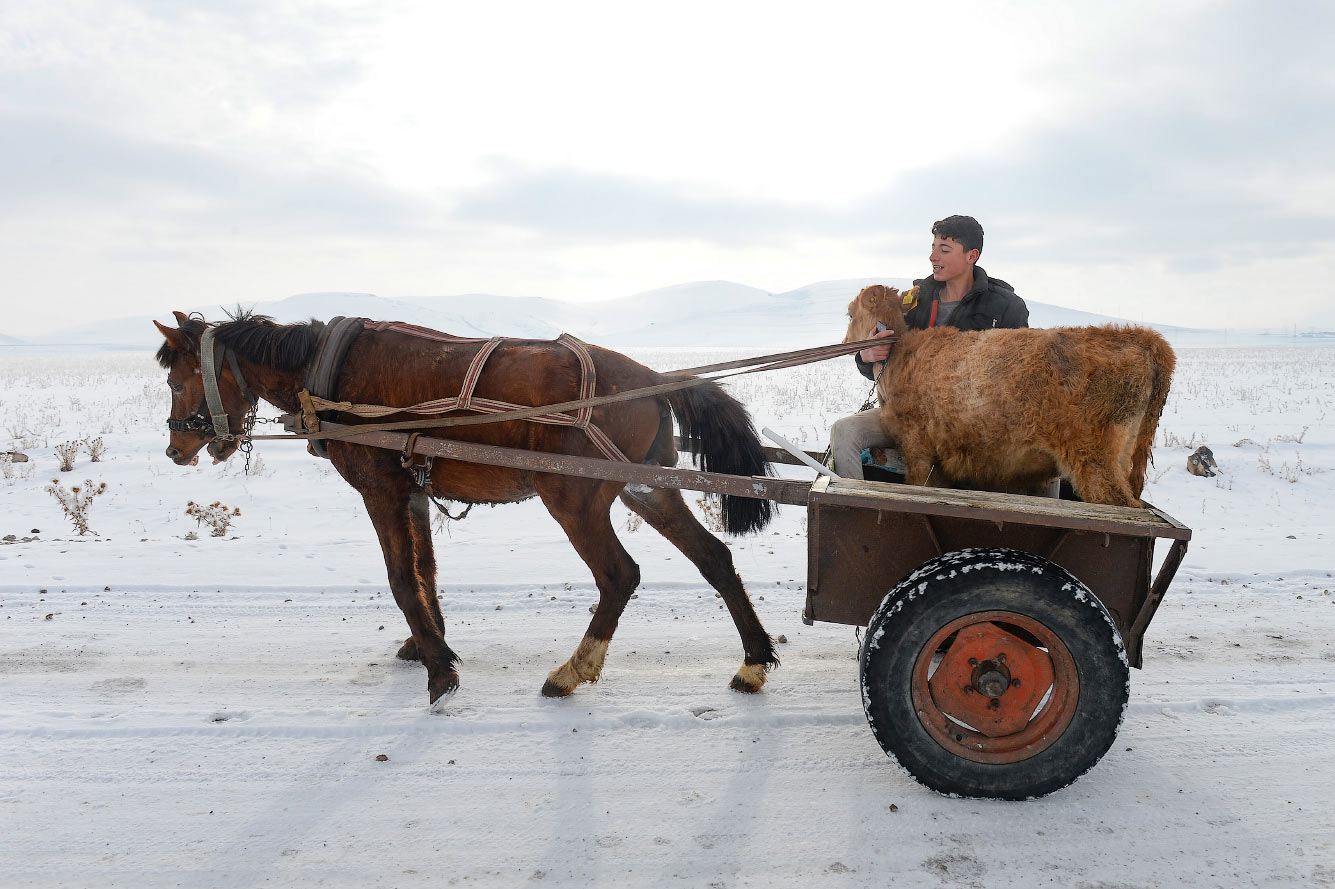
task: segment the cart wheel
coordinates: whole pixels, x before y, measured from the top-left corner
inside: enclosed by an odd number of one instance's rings
[[[965,549],[931,560],[897,585],[884,600],[869,625],[861,656],[861,683],[865,712],[878,743],[919,781],[938,792],[973,797],[1023,799],[1045,795],[1066,786],[1089,770],[1112,745],[1129,697],[1129,670],[1121,636],[1105,608],[1083,583],[1056,564],[1027,553],[1006,549]]]

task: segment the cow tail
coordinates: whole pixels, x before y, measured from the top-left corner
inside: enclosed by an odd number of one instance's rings
[[[750,416],[742,405],[716,383],[706,382],[699,385],[669,392],[666,396],[676,417],[684,444],[702,471],[744,476],[765,476],[772,472]],[[766,526],[774,516],[774,503],[761,499],[724,495],[720,498],[723,524],[726,531],[733,534],[755,532]]]
[[[1151,332],[1148,354],[1151,370],[1151,385],[1148,403],[1142,418],[1132,457],[1132,469],[1130,481],[1134,495],[1139,498],[1143,489],[1147,466],[1152,459],[1152,447],[1158,424],[1168,396],[1175,365],[1175,354],[1165,339],[1156,332]]]

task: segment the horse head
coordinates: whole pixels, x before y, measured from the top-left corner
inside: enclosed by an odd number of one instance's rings
[[[173,312],[179,327],[171,328],[153,321],[166,340],[155,357],[168,372],[168,386],[172,394],[172,403],[168,423],[170,438],[166,455],[179,465],[190,465],[197,462],[199,451],[206,447],[216,463],[227,460],[240,446],[243,436],[245,418],[252,404],[243,391],[227,361],[220,367],[204,368],[202,340],[209,327],[202,319],[189,317],[180,312]],[[221,435],[215,426],[205,392],[205,373],[214,374],[222,407],[227,417],[229,434]]]
[[[848,343],[868,338],[876,334],[878,321],[888,328],[902,334],[907,328],[902,311],[902,301],[898,289],[877,284],[863,288],[850,303],[847,310],[849,324],[843,342]]]

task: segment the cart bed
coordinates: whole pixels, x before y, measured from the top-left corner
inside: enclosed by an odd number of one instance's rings
[[[1123,637],[1131,665],[1140,667],[1142,635],[1185,552],[1192,531],[1153,506],[1138,509],[1018,495],[921,487],[858,480],[822,478],[812,485],[808,501],[808,586],[804,620],[866,625],[887,592],[913,570],[935,556],[970,547],[1007,547],[1028,552],[1059,564],[1089,586],[1109,610]],[[1173,543],[1156,580],[1151,584],[1154,541],[1162,537]]]

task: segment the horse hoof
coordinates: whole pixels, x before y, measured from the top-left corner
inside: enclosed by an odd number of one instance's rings
[[[545,681],[540,693],[546,697],[564,697],[569,695],[575,690],[572,688],[566,688],[549,679]]]
[[[744,664],[733,678],[729,686],[734,690],[745,693],[758,693],[766,682],[766,669],[763,664],[751,665]]]
[[[402,645],[396,654],[396,658],[411,661],[419,661],[420,657],[415,640],[410,636]]]
[[[440,698],[457,690],[459,683],[459,675],[452,671],[438,678],[428,682],[428,687],[430,703],[435,704]]]

